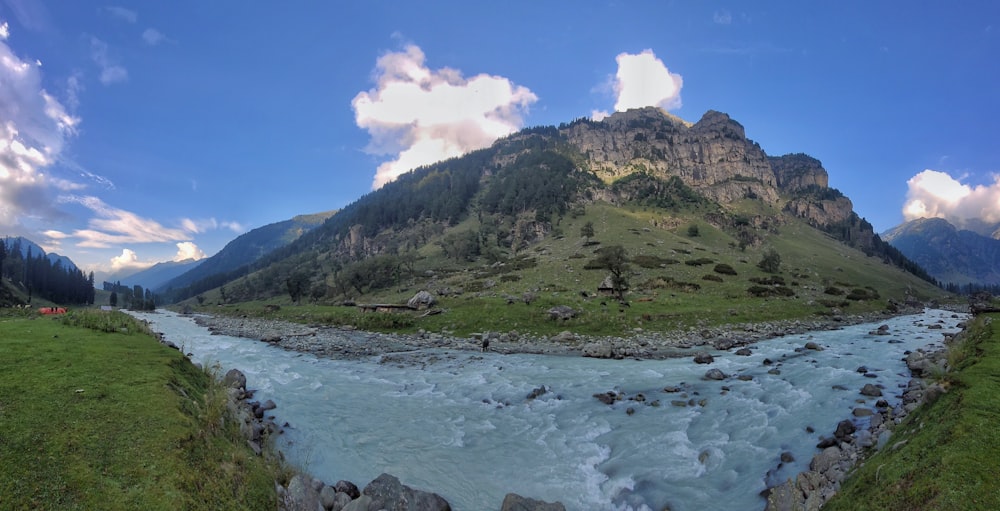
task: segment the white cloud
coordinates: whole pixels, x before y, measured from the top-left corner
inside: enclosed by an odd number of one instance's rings
[[[99,79],[102,84],[107,85],[127,80],[128,76],[127,70],[109,55],[109,49],[107,44],[95,37],[91,37],[90,41],[91,45],[91,59],[97,64],[100,69]]]
[[[58,159],[66,140],[76,134],[79,118],[70,115],[65,107],[41,86],[41,75],[37,61],[18,57],[6,42],[10,36],[8,24],[4,21],[0,26],[0,106],[0,227],[11,228],[19,224],[22,217],[54,218],[59,213],[53,208],[49,190],[54,184],[64,188],[70,184],[49,178],[43,170]]]
[[[140,270],[148,268],[157,263],[149,261],[140,261],[136,253],[132,249],[125,248],[119,256],[112,257],[110,261],[112,270],[114,272],[125,270]]]
[[[180,242],[175,245],[179,248],[177,254],[174,256],[173,261],[178,262],[191,259],[196,260],[200,260],[205,258],[208,256],[198,247],[192,242]]]
[[[531,104],[537,101],[537,96],[525,87],[516,85],[504,77],[482,74],[466,79],[458,70],[447,68],[432,70],[425,66],[425,54],[416,45],[408,45],[403,51],[388,53],[378,59],[375,74],[376,88],[358,94],[352,101],[357,125],[370,133],[371,141],[368,150],[375,154],[392,155],[394,159],[379,165],[372,188],[378,188],[410,170],[487,146],[498,138],[514,132],[522,126],[522,116]]]
[[[963,183],[944,172],[927,169],[908,180],[907,199],[903,208],[903,215],[907,221],[922,218],[943,218],[961,226],[965,220],[979,219],[989,223],[1000,223],[1000,176],[994,174],[993,182],[987,185],[979,185],[971,186]]]
[[[192,233],[199,234],[207,231],[221,228],[225,228],[237,233],[241,233],[245,231],[245,227],[237,222],[227,221],[219,221],[215,218],[201,219],[196,220],[184,217],[181,221],[182,228]]]
[[[147,28],[142,34],[142,38],[149,46],[155,46],[167,40],[164,34],[153,28]]]
[[[638,54],[621,53],[616,58],[618,69],[614,79],[613,88],[617,95],[615,110],[619,111],[650,106],[656,106],[666,110],[681,107],[680,93],[683,83],[681,75],[670,72],[661,60],[649,48]]]
[[[717,24],[726,25],[730,25],[732,22],[732,15],[730,11],[723,9],[714,12],[713,17],[713,21]]]
[[[103,11],[120,20],[130,23],[136,23],[138,19],[138,15],[136,11],[118,6],[104,6]]]
[[[189,234],[185,229],[167,228],[155,220],[144,218],[127,211],[109,206],[97,197],[68,195],[60,197],[61,202],[79,204],[93,211],[97,216],[88,221],[88,229],[75,230],[71,236],[80,240],[76,246],[94,248],[107,248],[128,243],[145,243],[189,241]]]

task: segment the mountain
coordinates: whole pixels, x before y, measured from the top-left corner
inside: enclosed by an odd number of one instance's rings
[[[201,260],[188,259],[181,261],[168,261],[158,263],[148,268],[122,278],[113,279],[127,286],[139,285],[146,289],[158,289],[164,284],[192,269],[201,263]]]
[[[944,283],[963,285],[971,283],[991,286],[1000,284],[1000,241],[983,232],[991,234],[997,230],[984,222],[978,222],[979,232],[958,228],[943,218],[921,218],[904,223],[884,233],[883,237],[912,260],[927,270],[930,275]]]
[[[231,241],[218,253],[191,266],[185,271],[168,279],[161,281],[159,285],[149,287],[159,293],[172,289],[180,289],[205,278],[238,270],[275,250],[296,240],[305,233],[321,224],[336,213],[335,210],[320,213],[299,215],[291,219],[266,225],[243,234]]]
[[[40,254],[44,254],[47,259],[53,264],[60,263],[63,268],[77,270],[78,268],[74,262],[68,257],[54,252],[48,253],[38,244],[28,239],[21,236],[12,237],[8,236],[2,240],[6,245],[8,251],[18,246],[22,257],[27,257],[29,249],[34,257]]]
[[[379,303],[405,301],[414,290],[429,289],[440,295],[465,298],[450,307],[470,307],[478,301],[549,292],[549,299],[575,293],[582,301],[599,287],[607,273],[598,271],[608,258],[594,252],[594,246],[622,246],[632,270],[620,276],[642,281],[649,295],[674,286],[686,292],[710,286],[702,311],[713,315],[728,302],[774,291],[751,279],[774,284],[751,261],[773,251],[780,253],[795,288],[780,292],[802,297],[803,308],[839,308],[851,303],[835,296],[891,298],[900,301],[939,294],[926,272],[880,238],[841,192],[828,186],[829,176],[819,160],[803,154],[771,156],[745,135],[744,127],[724,113],[709,110],[697,123],[687,122],[654,107],[618,112],[600,121],[581,119],[560,125],[525,129],[495,142],[493,146],[415,170],[350,204],[316,228],[237,272],[218,273],[195,283],[173,297],[180,300],[219,287],[218,302],[307,298],[323,304],[358,299]],[[726,279],[698,267],[711,263],[736,278]],[[487,322],[489,315],[474,313],[478,320]],[[719,283],[701,284],[683,278]]]

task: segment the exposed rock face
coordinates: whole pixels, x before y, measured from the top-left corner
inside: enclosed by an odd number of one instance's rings
[[[424,290],[421,290],[408,300],[407,304],[409,307],[421,310],[429,308],[436,304],[436,299],[432,294]]]
[[[798,153],[775,157],[767,157],[775,176],[779,189],[784,192],[795,192],[813,187],[826,188],[830,185],[827,171],[823,168],[820,161],[802,153]]]
[[[724,113],[709,110],[696,124],[691,125],[652,106],[614,114],[600,122],[582,122],[573,124],[562,131],[590,161],[591,169],[607,182],[638,172],[646,171],[663,178],[677,176],[688,186],[716,201],[726,203],[746,197],[756,197],[772,204],[778,200],[776,179],[766,155],[757,144],[747,139],[743,127]]]
[[[784,210],[798,217],[805,219],[818,226],[826,226],[848,220],[853,212],[853,203],[846,197],[840,197],[832,199],[819,199],[807,196],[794,198],[787,203]]]

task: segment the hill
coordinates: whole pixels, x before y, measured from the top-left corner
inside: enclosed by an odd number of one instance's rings
[[[510,324],[538,324],[538,308],[550,304],[569,305],[583,311],[577,329],[633,328],[638,323],[672,329],[678,321],[687,324],[786,317],[885,308],[887,298],[899,302],[944,297],[924,271],[884,241],[854,211],[850,199],[828,185],[828,173],[816,159],[800,154],[771,157],[745,135],[743,127],[724,113],[709,111],[697,123],[688,123],[653,107],[615,114],[599,122],[583,119],[555,127],[530,128],[498,141],[489,148],[416,170],[352,203],[311,232],[253,263],[249,273],[220,276],[221,292],[201,297],[224,303],[263,301],[277,303],[307,299],[323,305],[346,301],[399,302],[423,288],[448,301],[452,319],[421,319],[421,324],[477,322],[484,328],[510,329]],[[629,282],[630,319],[599,322],[597,318],[617,315],[601,308],[601,284],[612,270],[607,261],[619,246],[621,277]],[[505,304],[528,296],[532,314],[513,313]],[[774,268],[762,269],[757,264],[774,252],[780,260]],[[391,323],[415,325],[413,321],[396,318]],[[473,316],[460,319],[463,307]],[[505,312],[483,312],[495,306]]]
[[[1000,285],[1000,240],[966,229],[960,229],[942,218],[925,218],[904,223],[884,233],[884,238],[909,258],[927,270],[929,274],[943,283],[961,286],[972,284],[991,286]],[[992,232],[991,226],[985,226],[983,232]]]
[[[0,306],[40,303],[36,299],[40,299],[42,304],[89,304],[94,302],[94,274],[85,275],[69,258],[54,253],[48,254],[37,244],[25,238],[8,236],[0,240]]]
[[[114,280],[120,282],[124,285],[129,286],[139,285],[148,289],[157,289],[173,279],[191,270],[202,262],[200,260],[188,259],[181,261],[168,261],[158,263],[148,268],[122,278],[115,278]]]
[[[236,272],[267,254],[294,241],[310,230],[318,226],[337,212],[329,211],[320,213],[300,215],[291,219],[266,225],[243,234],[227,244],[222,250],[181,274],[150,288],[159,293],[171,294],[171,290],[180,290],[200,280]]]

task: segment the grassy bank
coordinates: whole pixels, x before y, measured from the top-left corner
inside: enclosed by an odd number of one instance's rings
[[[143,326],[122,313],[76,312],[63,319],[0,311],[0,460],[0,509],[122,509],[273,509],[276,501],[273,481],[277,468],[251,453],[235,424],[219,421],[226,406],[221,392],[208,373],[187,362],[180,353],[157,343]]]
[[[993,510],[1000,508],[1000,413],[1000,313],[978,316],[965,338],[951,347],[949,359],[955,369],[942,377],[950,390],[932,404],[921,408],[893,433],[889,448],[870,458],[847,482],[840,493],[825,506],[824,510]]]

